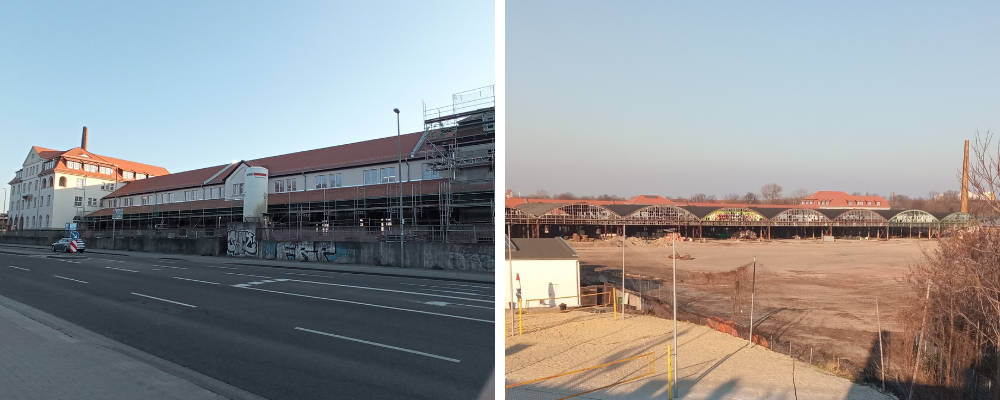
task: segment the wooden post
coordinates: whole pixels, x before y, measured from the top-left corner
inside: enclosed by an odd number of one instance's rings
[[[917,343],[917,352],[914,361],[914,365],[910,388],[907,396],[907,400],[911,399],[915,383],[915,379],[919,365],[921,349],[921,344],[923,337],[924,327],[929,309],[929,292],[931,283],[928,279],[925,300],[927,303],[925,306],[925,312],[922,320],[920,332]],[[998,358],[998,367],[1000,367],[1000,358]],[[997,375],[1000,375],[999,371]]]

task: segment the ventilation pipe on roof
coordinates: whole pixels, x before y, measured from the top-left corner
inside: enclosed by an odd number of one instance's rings
[[[80,146],[83,150],[87,150],[88,132],[88,128],[85,126],[83,126],[82,131],[81,146]]]

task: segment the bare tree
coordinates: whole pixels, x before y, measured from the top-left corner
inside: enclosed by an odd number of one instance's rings
[[[773,203],[780,198],[782,190],[783,190],[781,186],[775,183],[770,183],[762,186],[760,190],[761,198],[769,202]]]
[[[737,194],[739,193],[732,192],[727,194],[723,197],[724,200],[732,202],[736,202],[741,200],[741,195]]]
[[[992,210],[995,214],[1000,212],[1000,203],[995,195],[1000,189],[1000,142],[994,143],[994,136],[991,131],[983,133],[977,132],[972,149],[969,162],[969,174],[968,178],[969,190],[974,197]]]
[[[715,200],[715,196],[713,195],[707,195],[703,193],[696,193],[691,196],[690,201],[693,202],[697,203]]]
[[[744,202],[751,204],[757,203],[758,199],[758,197],[756,193],[752,192],[747,192],[743,197]]]
[[[805,197],[809,195],[809,192],[804,189],[799,188],[792,192],[791,197],[790,199],[793,204],[799,204]]]

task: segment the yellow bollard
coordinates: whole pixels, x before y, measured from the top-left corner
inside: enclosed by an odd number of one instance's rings
[[[615,320],[617,320],[617,302],[616,289],[612,287],[613,307],[613,315]]]
[[[668,395],[668,399],[673,399],[672,390],[673,385],[672,384],[672,349],[671,345],[668,345],[668,349],[667,354],[668,355],[667,362],[667,377]]]
[[[523,334],[523,300],[519,299],[519,307],[518,305],[519,311],[519,335]]]

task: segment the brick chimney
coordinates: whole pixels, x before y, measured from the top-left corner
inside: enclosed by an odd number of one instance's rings
[[[87,150],[88,130],[87,126],[83,126],[82,132],[81,145],[80,147],[84,150]]]

